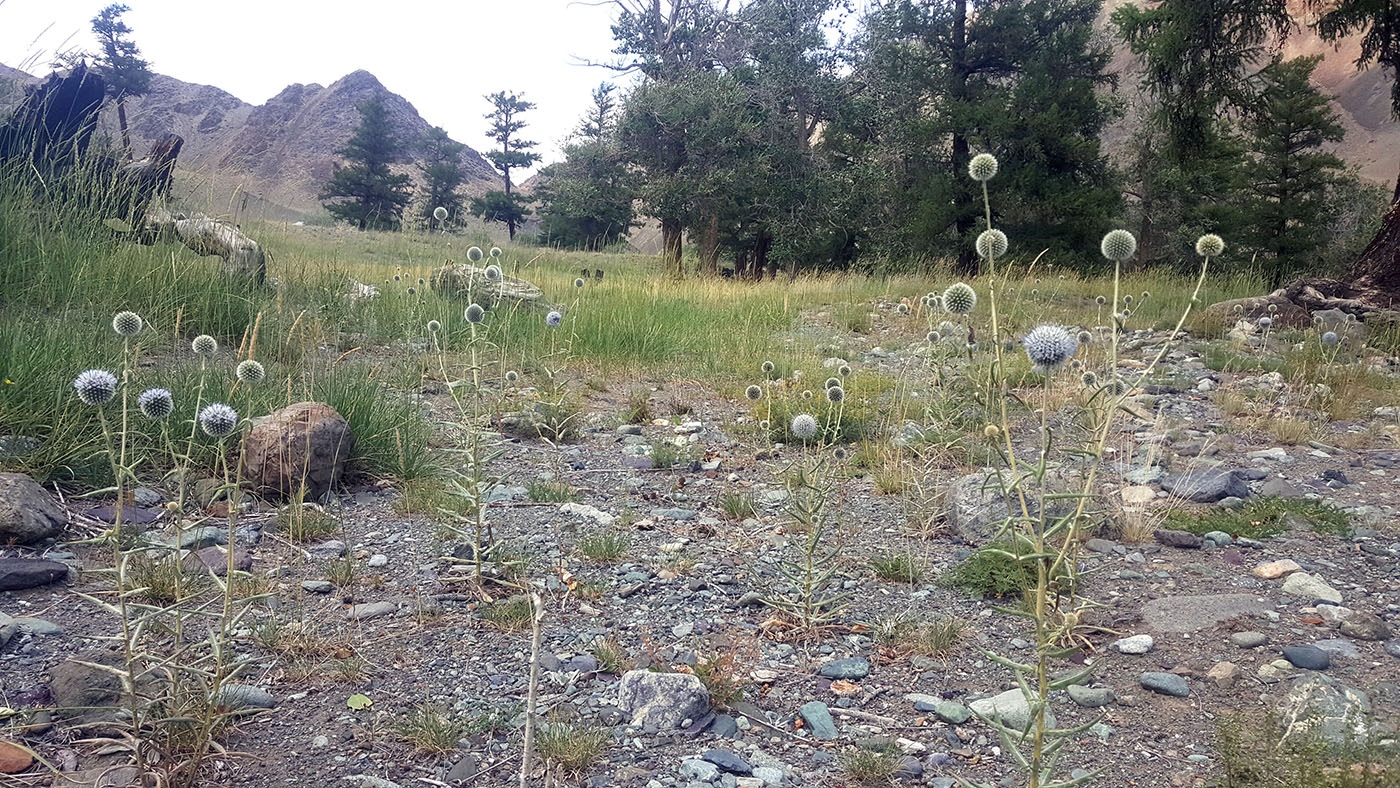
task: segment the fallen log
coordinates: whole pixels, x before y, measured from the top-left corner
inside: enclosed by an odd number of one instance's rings
[[[499,273],[497,267],[494,277],[487,274],[487,268],[468,264],[459,264],[449,261],[433,272],[430,278],[430,286],[433,291],[447,297],[467,300],[489,307],[508,302],[548,309],[555,306],[545,298],[541,290],[531,282]]]
[[[145,216],[143,242],[152,242],[159,237],[172,235],[187,247],[200,255],[219,256],[223,261],[224,274],[250,278],[259,285],[266,279],[266,254],[257,242],[243,234],[237,225],[197,213],[188,215],[171,211],[162,204],[151,205]]]

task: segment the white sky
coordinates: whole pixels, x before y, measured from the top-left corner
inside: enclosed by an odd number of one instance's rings
[[[237,0],[215,3],[204,0],[125,0],[131,8],[125,18],[153,70],[187,82],[214,85],[250,103],[261,104],[292,83],[328,84],[359,68],[373,73],[388,89],[407,98],[430,124],[443,126],[455,138],[483,151],[490,147],[485,135],[486,92],[518,90],[538,108],[527,115],[527,137],[538,141],[546,162],[560,157],[560,146],[589,104],[592,87],[617,75],[606,69],[577,65],[576,57],[598,62],[611,61],[611,7],[555,0],[398,0],[391,2],[308,0]],[[92,47],[89,21],[109,0],[0,0],[0,63],[43,76],[57,51]]]

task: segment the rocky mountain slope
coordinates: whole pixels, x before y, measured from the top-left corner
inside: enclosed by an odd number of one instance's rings
[[[398,167],[417,177],[416,163],[423,155],[420,141],[430,125],[404,97],[388,91],[371,73],[358,70],[325,87],[317,84],[293,84],[259,107],[251,105],[216,87],[189,83],[157,73],[148,94],[128,102],[129,125],[138,155],[158,136],[171,131],[185,138],[178,182],[214,210],[239,215],[300,219],[321,211],[318,190],[331,175],[337,151],[346,144],[360,121],[357,105],[376,92],[386,92],[388,109],[397,138],[408,142]],[[468,178],[464,191],[479,194],[499,182],[489,163],[476,151],[468,147],[461,156]],[[34,79],[23,72],[0,66],[0,85],[15,85]],[[114,139],[117,135],[114,113],[107,112],[102,119]],[[9,90],[10,102],[5,102],[6,91],[0,86],[0,108],[17,100],[18,90]]]

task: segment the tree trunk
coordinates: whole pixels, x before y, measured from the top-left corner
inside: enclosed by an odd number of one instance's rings
[[[118,96],[116,102],[119,125],[125,155],[127,162],[133,159],[132,147],[129,133],[124,100],[124,97]]]
[[[953,134],[951,145],[951,166],[956,204],[954,226],[958,251],[955,269],[960,274],[974,274],[977,270],[977,261],[974,249],[968,243],[974,229],[976,212],[971,206],[972,192],[967,183],[967,170],[970,159],[970,143],[965,132],[958,128]],[[967,61],[966,21],[968,9],[968,0],[955,0],[951,54],[952,77],[948,97],[952,103],[966,102],[968,98],[969,67]]]
[[[704,273],[711,276],[718,276],[719,238],[719,218],[717,214],[710,217],[703,230],[700,241],[700,250],[701,268]]]
[[[1356,261],[1352,270],[1353,285],[1357,288],[1375,290],[1389,294],[1391,304],[1400,301],[1400,198],[1392,203],[1383,220],[1381,228]]]
[[[682,230],[680,220],[673,218],[663,218],[661,222],[662,240],[662,260],[664,272],[679,277],[683,276],[682,265]]]
[[[735,280],[743,280],[746,276],[749,253],[747,249],[738,249],[735,253]]]

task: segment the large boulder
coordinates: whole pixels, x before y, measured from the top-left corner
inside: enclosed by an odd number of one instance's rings
[[[1162,489],[1180,498],[1197,503],[1215,503],[1227,497],[1245,498],[1250,496],[1250,491],[1243,477],[1236,471],[1225,469],[1196,469],[1185,473],[1168,476],[1162,479],[1160,483]]]
[[[985,470],[962,476],[952,482],[944,491],[942,512],[945,521],[955,534],[968,544],[980,545],[995,539],[1008,517],[1008,506],[999,481],[994,473]],[[1081,484],[1070,472],[1053,470],[1047,477],[1049,489],[1052,493],[1064,494],[1082,489]],[[1054,500],[1049,507],[1051,517],[1063,516],[1074,511],[1078,502],[1071,498]],[[1034,481],[1028,479],[1023,482],[1030,514],[1037,517],[1039,490]],[[1018,502],[1015,511],[1020,514]]]
[[[530,282],[503,274],[496,278],[488,278],[486,268],[470,264],[448,262],[430,275],[430,288],[442,296],[478,303],[485,307],[491,307],[503,303],[515,303],[549,308],[553,305],[545,298],[541,290]]]
[[[68,521],[65,512],[47,491],[30,477],[19,473],[0,473],[0,544],[29,544],[57,536]]]
[[[0,591],[21,590],[51,584],[67,577],[69,573],[68,566],[59,562],[43,559],[12,557],[0,557]]]
[[[1365,744],[1370,732],[1371,703],[1367,694],[1327,675],[1313,674],[1296,680],[1284,696],[1275,704],[1283,741],[1318,742],[1335,747]]]
[[[324,496],[344,473],[345,464],[355,445],[355,438],[344,418],[329,405],[316,402],[301,402],[283,408],[267,416],[253,420],[253,426],[243,441],[244,461],[244,476],[260,493],[293,496],[304,486],[306,499],[313,500]]]
[[[1243,318],[1252,321],[1264,316],[1269,316],[1278,324],[1286,325],[1293,328],[1305,328],[1311,324],[1311,319],[1307,310],[1290,300],[1284,289],[1279,289],[1268,295],[1242,298],[1218,302],[1209,306],[1204,312],[1204,319],[1220,324],[1228,324],[1237,319]],[[1268,311],[1271,305],[1276,309],[1272,312]]]
[[[701,718],[709,711],[711,702],[709,692],[699,678],[691,674],[675,673],[659,673],[642,670],[632,670],[624,674],[619,684],[619,709],[629,715],[633,725],[651,725],[664,730],[677,728]]]

